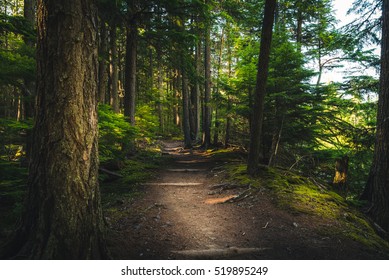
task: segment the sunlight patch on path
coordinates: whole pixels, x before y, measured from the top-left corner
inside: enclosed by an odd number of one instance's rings
[[[217,198],[206,199],[205,202],[205,204],[209,204],[211,205],[216,204],[223,203],[233,198],[237,197],[237,195],[230,195],[228,196]]]

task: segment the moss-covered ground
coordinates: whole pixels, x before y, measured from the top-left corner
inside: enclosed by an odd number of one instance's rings
[[[369,218],[362,213],[359,209],[355,207],[355,203],[347,200],[336,192],[332,191],[330,187],[317,182],[312,178],[308,178],[290,171],[263,166],[260,170],[258,176],[254,178],[247,175],[245,163],[230,163],[224,166],[226,170],[225,180],[233,182],[235,185],[250,186],[253,190],[253,194],[257,190],[266,191],[274,197],[274,201],[277,207],[295,215],[308,215],[318,217],[327,221],[332,226],[316,229],[324,236],[331,235],[335,235],[343,239],[351,239],[373,250],[386,251],[389,258],[389,242],[377,234]]]

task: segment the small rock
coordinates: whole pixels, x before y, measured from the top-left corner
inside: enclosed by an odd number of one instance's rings
[[[293,226],[297,228],[298,226],[299,225],[295,222],[293,222]]]

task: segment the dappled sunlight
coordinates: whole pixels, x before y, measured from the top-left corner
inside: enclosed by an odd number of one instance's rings
[[[208,199],[205,200],[205,204],[211,204],[209,205],[224,203],[232,199],[237,197],[237,195],[229,195],[227,196],[222,197],[218,198],[214,198]]]

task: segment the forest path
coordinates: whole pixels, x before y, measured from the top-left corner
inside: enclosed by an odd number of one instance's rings
[[[125,211],[129,215],[119,221],[109,239],[109,245],[114,259],[334,259],[343,258],[347,259],[364,258],[363,252],[353,244],[341,240],[334,236],[328,236],[318,233],[329,226],[326,221],[306,215],[294,215],[276,207],[271,196],[267,192],[262,192],[252,198],[232,203],[219,203],[242,192],[242,189],[225,190],[221,193],[211,187],[220,182],[216,171],[219,163],[212,160],[203,150],[183,150],[181,142],[164,142],[163,153],[173,157],[172,162],[166,166],[162,166],[157,178],[143,185],[141,197],[129,205],[123,205],[120,211]]]

